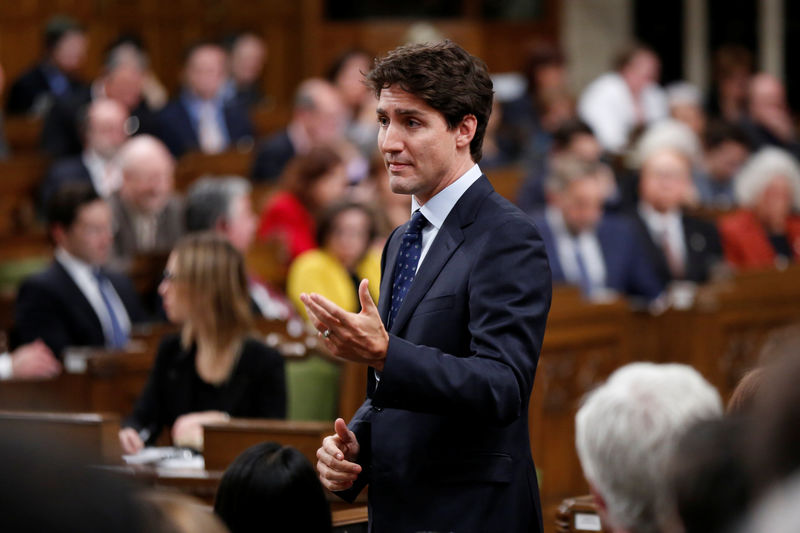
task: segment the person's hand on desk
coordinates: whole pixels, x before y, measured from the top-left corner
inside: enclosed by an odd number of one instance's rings
[[[54,377],[61,373],[62,368],[60,364],[46,344],[40,340],[37,340],[19,347],[11,353],[11,359],[12,377],[15,379],[25,379],[48,378]]]
[[[358,292],[362,310],[358,313],[348,312],[321,295],[315,293],[309,294],[303,293],[300,297],[306,308],[309,318],[324,340],[326,346],[334,356],[351,361],[370,365],[382,372],[388,346],[389,337],[384,327],[377,308],[368,291],[368,282],[365,278],[360,284]]]
[[[128,427],[120,430],[118,434],[123,451],[126,454],[133,454],[137,453],[144,448],[144,443],[136,430],[132,428]]]
[[[317,469],[322,485],[330,491],[341,491],[350,488],[362,470],[361,466],[354,462],[358,456],[360,448],[354,433],[348,429],[343,419],[339,418],[335,422],[335,434],[327,437],[323,440],[322,447],[317,450]]]
[[[224,422],[229,420],[230,416],[226,413],[219,411],[206,411],[202,412],[190,413],[178,417],[172,427],[172,441],[175,446],[183,446],[198,450],[203,450],[203,425],[207,424]]]

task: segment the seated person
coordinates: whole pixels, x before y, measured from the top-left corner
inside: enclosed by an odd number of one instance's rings
[[[247,282],[242,255],[225,239],[212,233],[194,233],[182,238],[170,255],[159,290],[168,319],[182,326],[181,334],[169,334],[161,341],[153,368],[130,417],[125,420],[119,436],[124,452],[133,453],[156,442],[162,429],[170,425],[173,445],[202,449],[202,424],[227,420],[230,416],[258,418],[285,418],[286,394],[283,357],[250,335],[252,319],[247,293]]]
[[[114,260],[122,268],[127,268],[132,258],[138,254],[169,251],[183,233],[183,208],[180,200],[174,193],[174,161],[166,147],[157,138],[147,135],[139,135],[127,141],[120,150],[117,160],[122,177],[122,185],[118,192],[111,197],[109,202],[114,216]]]
[[[315,216],[332,204],[342,199],[347,192],[348,182],[345,166],[342,160],[336,152],[328,148],[320,147],[305,155],[294,158],[287,167],[281,179],[283,190],[274,195],[262,213],[258,233],[260,240],[279,239],[286,245],[291,260],[303,252],[317,246]]]
[[[274,182],[281,176],[290,160],[299,155],[307,155],[312,149],[335,144],[344,137],[347,123],[347,110],[338,92],[329,82],[314,78],[301,83],[295,92],[292,120],[286,128],[263,141],[257,150],[251,174],[254,181],[258,182],[269,181]]]
[[[747,94],[747,114],[740,120],[739,124],[748,136],[754,149],[758,150],[770,146],[780,148],[789,152],[795,157],[800,157],[800,144],[791,111],[788,104],[785,85],[781,80],[771,74],[761,72],[753,75],[750,79]]]
[[[24,73],[11,84],[5,110],[11,115],[27,114],[42,115],[50,106],[55,98],[63,97],[84,87],[84,83],[78,79],[78,75],[85,61],[88,42],[85,28],[77,22],[67,17],[55,16],[49,20],[45,28],[44,41],[45,56],[42,61]]]
[[[706,207],[721,209],[729,209],[735,207],[736,203],[734,188],[734,178],[750,155],[750,146],[749,141],[744,132],[736,126],[725,122],[712,122],[708,125],[704,138],[704,145],[703,168],[694,174],[695,186],[697,190],[700,204]]]
[[[110,99],[121,105],[126,112],[125,131],[127,135],[142,134],[155,134],[159,130],[156,116],[144,99],[144,87],[147,71],[147,61],[143,53],[132,53],[121,47],[116,47],[108,52],[101,75],[94,80],[91,86],[74,92],[68,96],[57,99],[44,118],[40,143],[42,150],[52,157],[65,157],[79,154],[83,147],[83,140],[81,124],[87,106],[99,99]]]
[[[609,169],[600,163],[583,161],[572,157],[556,159],[547,182],[548,208],[533,217],[539,229],[547,250],[554,283],[570,283],[580,287],[585,297],[590,299],[603,298],[610,291],[636,296],[652,301],[659,296],[663,288],[650,261],[645,247],[630,220],[623,217],[603,214],[603,206],[613,182]]]
[[[615,371],[605,382],[586,397],[575,418],[575,443],[581,466],[606,531],[613,533],[643,533],[677,531],[671,486],[667,483],[668,465],[680,436],[697,421],[722,417],[722,404],[719,393],[696,371],[687,365],[642,363],[629,364]]]
[[[132,324],[145,321],[146,317],[132,283],[128,278],[103,268],[109,258],[112,247],[112,216],[110,206],[87,184],[69,184],[56,193],[50,200],[47,210],[47,219],[51,237],[56,246],[54,261],[47,269],[26,279],[18,290],[15,306],[15,324],[18,343],[27,343],[41,338],[57,357],[61,357],[65,348],[71,346],[88,346],[121,349],[127,344]]]
[[[82,121],[84,145],[83,152],[79,155],[58,159],[52,164],[40,187],[40,197],[42,206],[46,205],[52,195],[66,183],[78,182],[91,184],[99,196],[107,198],[120,187],[121,179],[115,156],[128,137],[124,127],[129,115],[122,105],[111,99],[101,98],[93,101],[88,107]]]
[[[286,532],[292,531],[321,533],[330,532],[332,527],[330,509],[322,486],[317,478],[315,469],[304,455],[294,447],[281,445],[274,442],[265,442],[253,446],[241,453],[225,471],[216,494],[214,511],[228,527],[231,533],[252,533],[265,531]]]
[[[380,278],[380,251],[371,246],[377,234],[375,217],[367,207],[358,203],[346,202],[333,205],[321,216],[317,233],[320,248],[306,251],[295,259],[290,266],[287,281],[287,293],[299,311],[307,318],[305,308],[300,299],[300,293],[319,293],[349,312],[360,312],[358,289],[361,280],[368,279],[370,292],[374,302],[378,301]]]
[[[185,214],[186,228],[187,232],[213,231],[225,238],[245,257],[254,240],[258,219],[252,208],[251,192],[252,188],[249,181],[240,177],[230,176],[228,177],[204,177],[194,182],[187,194],[185,202]],[[254,308],[261,316],[269,319],[286,320],[295,315],[292,305],[281,291],[255,276],[252,272],[248,272],[249,295]]]
[[[737,211],[720,219],[719,228],[726,259],[734,266],[740,268],[764,268],[800,258],[800,216],[793,213],[800,207],[800,168],[797,162],[788,152],[775,148],[764,148],[749,160],[736,179],[735,188],[738,202],[741,208]]]
[[[226,101],[222,90],[226,79],[226,55],[221,46],[211,42],[201,42],[190,47],[185,58],[183,76],[184,87],[179,97],[169,102],[161,111],[159,117],[161,138],[176,158],[190,151],[198,151],[211,154],[218,153],[231,148],[242,142],[252,142],[253,129],[246,109],[234,102]]]
[[[266,100],[261,85],[261,80],[268,53],[268,47],[260,36],[251,32],[243,32],[232,37],[226,44],[229,67],[229,75],[223,90],[225,99],[249,111],[255,108]]]
[[[674,280],[687,280],[700,283],[708,280],[713,267],[722,261],[723,252],[718,232],[713,224],[684,213],[682,207],[691,191],[691,163],[682,152],[667,146],[651,150],[645,157],[641,167],[639,182],[639,203],[636,210],[630,213],[640,231],[641,240],[646,243],[651,262],[655,268],[661,284],[665,285]]]
[[[40,379],[53,377],[61,373],[61,365],[47,346],[40,339],[31,343],[20,346],[11,353],[0,353],[0,380],[17,379]]]

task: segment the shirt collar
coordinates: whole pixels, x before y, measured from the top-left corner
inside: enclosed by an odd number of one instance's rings
[[[680,222],[680,214],[678,210],[673,210],[667,213],[661,213],[657,211],[651,206],[644,202],[640,202],[638,208],[639,212],[648,225],[653,229],[663,231],[672,226]]]
[[[79,274],[85,276],[91,276],[94,271],[99,270],[70,253],[65,248],[58,246],[54,254],[55,258],[70,274],[74,275]]]
[[[411,213],[419,209],[429,223],[436,228],[440,229],[448,215],[460,198],[469,188],[472,184],[480,178],[483,174],[478,164],[474,164],[470,169],[459,178],[438,193],[422,206],[420,206],[416,198],[412,195],[411,208]]]

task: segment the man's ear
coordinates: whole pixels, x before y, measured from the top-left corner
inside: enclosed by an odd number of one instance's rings
[[[61,247],[66,239],[66,230],[63,225],[59,224],[53,224],[50,229],[51,237],[54,243]]]
[[[456,127],[457,136],[456,137],[456,146],[459,148],[467,147],[468,148],[475,135],[477,124],[477,120],[475,116],[469,113],[468,115],[464,116],[460,123]]]

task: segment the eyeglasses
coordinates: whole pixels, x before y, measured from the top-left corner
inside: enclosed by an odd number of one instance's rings
[[[167,282],[173,282],[180,278],[173,272],[168,269],[165,269],[162,273],[162,281]]]

